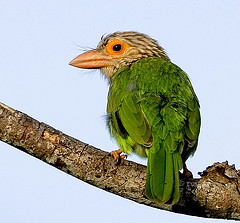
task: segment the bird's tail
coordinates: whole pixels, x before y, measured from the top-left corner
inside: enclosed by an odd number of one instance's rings
[[[147,173],[146,190],[146,194],[149,199],[159,203],[163,203],[174,204],[178,202],[180,196],[179,185],[179,171],[182,167],[182,162],[181,155],[177,151],[172,153],[167,153],[164,149],[160,149],[155,153],[149,151],[148,158]]]

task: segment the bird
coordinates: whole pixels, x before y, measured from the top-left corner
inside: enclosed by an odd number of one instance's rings
[[[87,69],[99,69],[109,82],[110,86],[108,94],[107,115],[107,124],[110,134],[116,141],[120,149],[116,150],[111,153],[116,159],[125,157],[122,153],[126,154],[135,153],[142,157],[147,157],[147,164],[145,194],[148,199],[157,203],[174,205],[180,200],[180,170],[183,169],[183,175],[187,177],[192,177],[192,173],[187,169],[186,160],[195,153],[198,143],[201,122],[199,101],[188,76],[181,68],[172,62],[163,47],[159,45],[156,40],[145,34],[133,31],[114,32],[102,38],[95,49],[90,50],[76,57],[69,64],[76,67]]]

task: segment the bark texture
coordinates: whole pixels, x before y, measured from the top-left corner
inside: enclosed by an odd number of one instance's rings
[[[187,181],[181,180],[180,184],[181,198],[177,205],[158,204],[146,199],[145,192],[146,167],[142,165],[122,159],[119,165],[108,153],[73,138],[51,127],[5,105],[0,103],[0,140],[5,142],[65,172],[86,182],[107,191],[142,204],[174,212],[196,216],[240,220],[240,173],[236,170],[234,166],[229,166],[227,162],[221,163],[217,163],[212,166],[207,168],[201,175],[201,179],[192,179]]]

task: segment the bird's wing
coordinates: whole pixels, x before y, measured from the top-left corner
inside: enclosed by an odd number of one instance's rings
[[[198,138],[200,126],[200,118],[199,105],[197,97],[186,73],[177,66],[169,61],[154,57],[152,58],[147,58],[140,61],[131,67],[131,71],[138,77],[137,82],[138,80],[139,91],[141,95],[141,106],[151,126],[153,135],[155,136],[155,141],[161,144],[161,147],[157,146],[151,148],[151,152],[156,152],[157,149],[164,148],[168,152],[174,152],[176,149],[181,155],[186,146],[183,149],[183,144],[188,144],[189,148],[194,144],[196,144]]]
[[[192,99],[194,100],[189,101],[187,109],[187,119],[185,125],[185,143],[184,148],[182,154],[183,161],[185,162],[190,155],[194,153],[197,147],[198,142],[198,138],[200,130],[201,121],[199,107],[197,100],[196,100]]]
[[[119,110],[116,114],[121,122],[126,131],[132,139],[136,142],[141,145],[147,146],[151,146],[152,139],[152,135],[150,126],[145,115],[142,110],[138,101],[137,103],[137,98],[132,95],[129,92],[124,98],[119,108]]]
[[[128,69],[123,69],[114,76],[112,80],[111,86],[108,97],[108,106],[107,111],[109,119],[108,124],[111,134],[111,135],[115,137],[120,145],[125,143],[124,148],[128,144],[134,147],[137,145],[142,145],[147,147],[151,146],[152,140],[152,134],[150,126],[148,121],[141,107],[139,97],[135,90],[135,77],[131,79],[131,71]],[[130,152],[130,149],[128,149],[124,152]]]

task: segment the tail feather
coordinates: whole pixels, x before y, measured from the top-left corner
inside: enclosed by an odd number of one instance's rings
[[[165,173],[164,191],[163,194],[162,203],[164,203],[168,202],[171,197],[173,193],[174,185],[175,181],[174,183],[174,165],[172,153],[166,153],[166,161],[165,166],[166,164]]]
[[[148,159],[147,173],[146,190],[146,194],[148,198],[157,202],[162,203],[169,203],[173,204],[178,202],[180,196],[179,187],[179,170],[182,165],[181,157],[179,153],[175,152],[176,153],[168,153],[163,149],[161,149],[155,153],[149,152]]]
[[[180,197],[180,193],[179,189],[180,185],[179,175],[179,171],[182,167],[182,159],[180,154],[179,153],[175,153],[174,156],[175,156],[174,160],[174,164],[175,168],[174,167],[175,172],[174,177],[175,177],[174,181],[175,183],[174,188],[175,186],[174,191],[172,199],[173,199],[172,202],[173,204],[178,202],[178,201]]]
[[[165,153],[162,152],[164,151],[161,151],[150,155],[149,153],[148,158],[147,174],[146,189],[146,195],[147,195],[149,199],[153,200],[158,201],[162,200],[164,189],[165,168]],[[159,168],[157,169],[155,168],[155,164],[158,163]],[[153,177],[159,175],[164,177]]]

